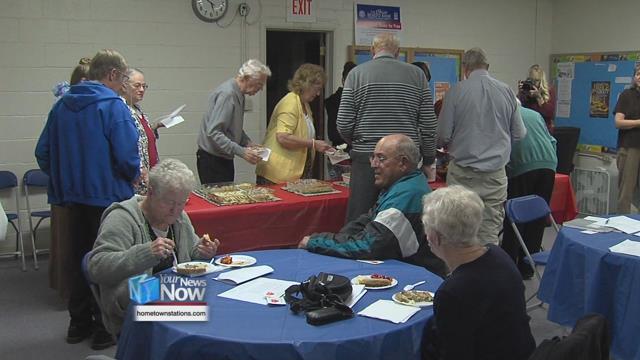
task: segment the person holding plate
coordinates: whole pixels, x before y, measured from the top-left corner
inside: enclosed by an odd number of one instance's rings
[[[300,66],[294,74],[288,85],[290,92],[281,99],[273,110],[263,145],[272,150],[269,160],[258,163],[256,170],[258,184],[264,184],[281,183],[311,177],[312,167],[316,152],[336,151],[328,143],[322,140],[317,140],[313,120],[312,112],[309,104],[322,92],[326,79],[323,68],[318,65],[306,63]]]
[[[530,329],[524,294],[524,284],[514,262],[501,248],[478,237],[485,205],[476,193],[460,185],[452,185],[435,191],[424,196],[422,218],[428,244],[432,252],[444,261],[451,272],[435,293],[433,316],[427,323],[423,336],[422,359],[468,359],[523,360],[528,359],[536,345]]]
[[[194,174],[186,165],[176,159],[165,159],[150,170],[147,196],[135,196],[128,200],[113,204],[105,210],[96,242],[90,256],[88,267],[90,279],[98,285],[99,291],[98,301],[103,311],[103,321],[108,331],[115,335],[119,334],[129,301],[128,278],[145,273],[151,275],[172,267],[174,262],[181,263],[197,259],[211,259],[216,253],[219,243],[218,239],[209,239],[208,234],[201,238],[197,236],[187,215],[183,209],[189,195],[195,185]]]

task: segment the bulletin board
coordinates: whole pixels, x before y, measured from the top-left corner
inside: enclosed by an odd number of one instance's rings
[[[603,146],[605,150],[616,150],[618,131],[615,127],[614,118],[614,110],[620,93],[630,85],[636,62],[640,61],[640,52],[618,52],[616,53],[567,54],[551,55],[551,74],[557,94],[556,114],[555,121],[556,126],[566,126],[577,127],[581,129],[579,144]]]
[[[412,48],[400,48],[398,59],[402,61],[410,63],[418,61],[424,62],[428,64],[432,78],[429,84],[432,94],[434,94],[434,102],[443,97],[447,90],[460,80],[462,71],[461,62],[464,50],[446,49]],[[357,64],[360,64],[372,59],[372,55],[370,51],[370,47],[362,46],[349,46],[349,60]]]

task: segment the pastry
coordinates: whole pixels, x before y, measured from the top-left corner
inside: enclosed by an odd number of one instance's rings
[[[383,287],[388,286],[392,284],[392,280],[388,278],[380,278],[364,277],[360,277],[358,281],[359,284],[364,285],[367,287]]]

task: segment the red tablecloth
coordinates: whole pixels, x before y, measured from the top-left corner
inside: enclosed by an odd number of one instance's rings
[[[289,247],[295,246],[305,236],[315,232],[337,232],[344,224],[349,194],[349,189],[341,186],[333,185],[342,193],[307,197],[298,195],[282,190],[280,185],[271,186],[275,191],[274,195],[283,201],[253,204],[229,206],[216,206],[192,194],[189,199],[185,209],[198,235],[206,233],[221,240],[221,245],[218,254],[250,250]]]
[[[550,203],[550,207],[554,218],[558,224],[574,219],[577,215],[577,209],[575,195],[568,175],[556,173],[554,187]],[[445,186],[447,184],[443,182],[431,182],[429,184],[432,190]]]

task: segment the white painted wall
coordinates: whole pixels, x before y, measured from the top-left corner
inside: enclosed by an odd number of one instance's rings
[[[346,47],[353,42],[353,0],[323,0],[318,2],[318,22],[313,24],[286,23],[286,0],[246,0],[251,9],[248,20],[255,24],[246,26],[246,44],[242,44],[241,18],[233,15],[241,0],[230,0],[230,11],[221,21],[225,28],[199,21],[193,14],[189,0],[0,0],[0,152],[0,169],[14,171],[20,178],[27,169],[36,167],[33,150],[53,100],[50,89],[59,81],[67,80],[79,58],[93,55],[100,48],[116,48],[126,57],[130,65],[143,69],[150,87],[142,104],[152,119],[182,104],[188,104],[183,114],[186,122],[172,129],[162,129],[158,144],[160,156],[178,158],[195,170],[196,136],[209,91],[233,75],[243,60],[241,54],[265,60],[266,30],[270,28],[333,31],[333,43],[327,51],[332,57],[333,88],[338,87],[342,65],[347,59]],[[488,52],[493,75],[514,87],[533,62],[547,65],[549,53],[576,41],[572,38],[564,39],[552,29],[556,26],[567,31],[581,19],[559,21],[555,11],[562,13],[576,0],[567,0],[562,4],[552,4],[552,0],[485,0],[480,7],[474,0],[399,0],[364,2],[400,6],[404,25],[403,46],[458,49],[480,46]],[[260,141],[264,135],[265,97],[262,93],[252,99],[252,110],[245,115],[245,129],[251,137]],[[238,159],[236,166],[238,180],[251,182],[254,178],[253,167]],[[608,40],[609,28],[584,29]],[[15,210],[10,198],[4,195],[1,199],[8,210]],[[41,194],[34,203],[39,208],[46,207],[46,198]],[[0,245],[0,249],[13,247],[13,243],[9,241]],[[603,15],[593,6],[593,17]],[[637,46],[613,46],[624,49]]]
[[[602,2],[595,0],[563,0],[554,2],[553,9],[553,19],[552,23],[553,31],[551,46],[552,53],[572,53],[622,51],[634,51],[640,50],[640,38],[638,34],[638,13],[640,13],[640,2],[633,0],[614,0],[606,2]]]

